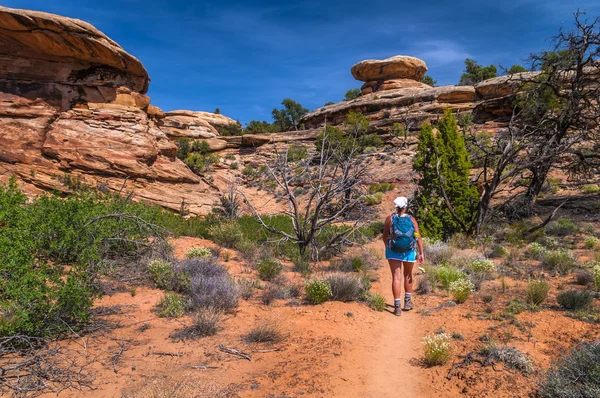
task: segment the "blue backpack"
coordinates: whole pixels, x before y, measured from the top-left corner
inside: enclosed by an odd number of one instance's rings
[[[395,213],[392,216],[390,247],[393,252],[403,253],[414,249],[416,241],[414,236],[415,230],[411,216],[401,217]]]

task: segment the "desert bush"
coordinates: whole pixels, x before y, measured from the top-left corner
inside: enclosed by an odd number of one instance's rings
[[[386,306],[385,298],[382,295],[378,294],[371,294],[367,296],[367,303],[370,308],[377,311],[381,312],[385,310]]]
[[[598,368],[600,361],[600,342],[583,344],[561,359],[552,369],[547,372],[545,377],[540,386],[539,395],[543,398],[575,398],[600,397],[600,385],[598,373]]]
[[[543,265],[548,267],[552,270],[562,275],[568,274],[577,264],[577,262],[574,256],[569,250],[565,249],[559,249],[546,253],[543,260]]]
[[[211,256],[212,254],[210,249],[206,247],[192,247],[185,253],[185,257],[187,258],[204,257]]]
[[[530,280],[527,285],[526,289],[526,293],[530,306],[535,309],[545,301],[548,295],[550,289],[550,285],[546,281],[542,280]]]
[[[545,229],[546,233],[557,236],[565,236],[575,234],[578,232],[578,228],[571,220],[562,218],[548,224]]]
[[[586,286],[592,283],[594,279],[594,277],[592,273],[586,270],[575,270],[574,275],[575,283],[582,286]]]
[[[526,308],[525,304],[520,300],[520,299],[516,298],[510,301],[507,306],[505,310],[507,314],[517,315],[523,312]]]
[[[597,238],[593,236],[589,236],[585,238],[584,243],[584,247],[587,249],[592,250],[597,248],[600,247],[600,240]]]
[[[475,258],[477,259],[472,259],[469,265],[470,270],[475,273],[490,273],[494,271],[495,267],[494,263],[490,260],[484,259],[479,259]]]
[[[152,279],[157,286],[162,289],[171,289],[173,280],[175,276],[173,266],[170,262],[162,260],[154,260],[149,263],[147,267]]]
[[[384,195],[382,192],[378,192],[374,194],[365,195],[363,198],[366,205],[371,206],[381,204],[383,200]]]
[[[533,369],[533,363],[527,356],[515,347],[505,346],[500,347],[494,346],[489,349],[488,358],[496,362],[501,362],[511,369],[517,370],[523,373],[530,373]]]
[[[431,281],[426,277],[419,277],[417,280],[417,286],[415,290],[416,293],[420,295],[424,295],[429,294],[433,291],[433,287]]]
[[[284,336],[279,325],[276,321],[272,320],[259,322],[244,338],[245,341],[252,343],[276,343],[281,342],[284,338]]]
[[[462,279],[467,279],[467,276],[461,271],[455,268],[447,266],[441,266],[436,272],[436,276],[437,280],[445,290],[448,290],[451,284],[452,283]]]
[[[535,242],[529,245],[526,251],[526,252],[530,258],[537,260],[543,260],[546,254],[548,253],[548,249],[539,243]]]
[[[583,192],[588,194],[595,193],[599,193],[600,191],[600,186],[597,184],[585,184],[583,188]]]
[[[192,324],[171,334],[171,338],[178,340],[196,339],[216,335],[220,328],[220,323],[222,319],[222,313],[213,309],[201,309],[192,316]]]
[[[229,248],[235,248],[244,238],[241,229],[237,222],[232,221],[228,221],[219,223],[208,229],[208,236],[215,242],[224,247]]]
[[[313,304],[321,304],[327,301],[331,298],[332,294],[331,288],[327,280],[321,279],[312,279],[306,283],[305,289],[306,293],[307,301]]]
[[[600,291],[600,264],[596,265],[594,265],[592,269],[593,281],[594,290],[599,291]]]
[[[503,246],[499,244],[494,244],[491,249],[490,254],[489,254],[491,258],[498,258],[506,256],[508,254],[508,250]]]
[[[427,261],[433,264],[445,264],[449,262],[454,255],[455,249],[451,247],[446,243],[438,240],[431,242],[428,240],[424,248],[424,254]]]
[[[475,287],[471,281],[467,279],[458,279],[457,281],[451,282],[449,286],[449,290],[451,293],[454,299],[457,303],[461,303],[465,302],[475,288]]]
[[[330,273],[325,276],[325,279],[329,285],[331,293],[330,299],[336,301],[348,302],[349,301],[355,301],[359,299],[363,290],[363,286],[359,277],[353,274],[338,272]]]
[[[592,301],[595,295],[591,292],[587,291],[569,290],[561,293],[557,296],[557,300],[560,306],[568,310],[578,310],[588,308]]]
[[[254,289],[255,285],[253,281],[246,278],[241,278],[236,281],[237,285],[237,289],[241,298],[245,300],[249,300],[253,296],[254,292]]]
[[[306,146],[298,144],[291,144],[288,149],[287,152],[287,161],[290,162],[297,162],[306,159],[308,154],[308,150],[307,150]]]
[[[338,259],[331,262],[330,270],[345,272],[366,272],[367,270],[378,269],[380,266],[380,262],[375,252],[367,250],[363,250],[358,253],[353,253],[349,255],[345,255]]]
[[[161,300],[158,305],[159,311],[159,317],[166,317],[175,318],[183,316],[185,309],[185,304],[183,298],[179,295],[173,292],[165,292],[164,296]]]
[[[259,249],[257,243],[252,240],[244,238],[235,244],[235,248],[239,253],[242,259],[251,262],[255,260],[259,253]]]
[[[264,257],[258,262],[257,267],[259,278],[266,281],[271,281],[279,275],[283,269],[283,265],[278,261],[271,257]]]
[[[450,343],[451,337],[445,333],[441,333],[425,336],[423,337],[424,355],[425,363],[429,366],[435,366],[442,365],[448,362],[451,356],[451,348]]]
[[[383,192],[384,193],[390,191],[394,188],[394,184],[390,183],[382,182],[384,183],[375,183],[370,185],[368,190],[370,194],[374,194],[379,192]]]

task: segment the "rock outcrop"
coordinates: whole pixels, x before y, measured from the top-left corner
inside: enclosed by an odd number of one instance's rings
[[[371,121],[371,126],[374,130],[383,131],[390,130],[395,123],[400,123],[410,130],[417,130],[424,121],[434,121],[441,117],[445,109],[450,108],[461,114],[470,114],[474,123],[480,124],[489,129],[493,129],[503,126],[511,116],[511,105],[515,95],[521,87],[524,80],[532,78],[538,72],[527,72],[490,79],[473,86],[453,86],[433,87],[419,82],[427,69],[425,62],[413,57],[396,56],[380,61],[367,60],[352,66],[351,72],[357,80],[367,81],[362,88],[362,95],[355,99],[323,107],[309,113],[302,120],[306,127],[315,128],[322,125],[326,119],[328,123],[335,125],[341,124],[349,111],[358,111],[366,115]]]
[[[146,71],[139,61],[90,24],[78,20],[40,12],[0,8],[0,181],[4,182],[13,174],[23,182],[26,192],[37,193],[48,190],[70,191],[72,187],[64,181],[74,179],[93,186],[102,185],[108,189],[121,190],[126,180],[125,189],[135,192],[136,196],[176,210],[185,202],[191,213],[207,213],[219,194],[176,157],[177,149],[170,136],[217,137],[217,130],[204,119],[194,116],[187,120],[184,114],[168,115],[150,104],[150,98],[145,95],[150,80]]]

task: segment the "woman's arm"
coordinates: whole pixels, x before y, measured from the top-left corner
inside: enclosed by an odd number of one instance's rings
[[[388,244],[389,234],[391,223],[391,216],[387,216],[384,223],[383,233],[382,238],[385,246],[387,247]]]
[[[417,239],[417,244],[419,251],[418,263],[421,264],[424,262],[424,251],[422,239],[420,233],[418,224],[415,218],[411,217],[414,226],[415,232],[415,236]]]

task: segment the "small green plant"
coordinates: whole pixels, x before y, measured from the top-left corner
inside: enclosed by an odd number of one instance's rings
[[[527,285],[526,292],[527,297],[531,308],[534,309],[538,308],[546,299],[548,295],[550,289],[550,285],[546,281],[542,280],[530,280]]]
[[[382,182],[384,183],[375,183],[370,185],[368,190],[370,194],[374,194],[380,192],[384,193],[390,191],[394,189],[394,184],[390,183]]]
[[[257,265],[258,275],[259,273],[259,278],[265,281],[271,281],[275,279],[279,275],[283,269],[283,265],[272,257],[263,257]]]
[[[503,246],[497,244],[492,246],[492,251],[491,249],[490,257],[494,258],[498,258],[506,256],[508,254],[508,250]]]
[[[192,325],[185,328],[172,334],[171,337],[177,340],[196,339],[216,335],[221,327],[219,325],[223,316],[221,312],[211,308],[200,310],[192,316]]]
[[[238,165],[237,161],[234,161],[230,163],[230,169],[233,170],[238,170],[239,168],[239,163]]]
[[[288,149],[287,152],[287,161],[290,162],[297,162],[306,159],[308,152],[306,146],[298,144],[291,144]]]
[[[599,193],[600,191],[600,186],[597,184],[585,184],[583,188],[583,192],[587,194]]]
[[[600,385],[598,380],[600,357],[600,342],[583,344],[564,357],[554,366],[547,373],[541,384],[539,392],[540,397],[547,398],[578,397],[583,398],[600,396]]]
[[[548,224],[546,227],[546,232],[551,235],[560,236],[566,236],[578,233],[578,228],[571,220],[562,218]]]
[[[600,240],[597,238],[593,236],[589,236],[585,238],[584,243],[585,248],[591,250],[595,249],[600,247]]]
[[[467,276],[461,271],[455,268],[447,266],[441,266],[436,273],[436,278],[444,289],[448,290],[451,284],[452,283],[462,279],[467,279]]]
[[[453,332],[451,336],[453,340],[463,341],[464,340],[464,336],[459,332]]]
[[[181,296],[175,293],[171,292],[165,292],[164,296],[159,303],[158,306],[160,310],[159,317],[164,317],[175,318],[183,316],[185,309],[184,301]]]
[[[149,263],[147,267],[154,282],[158,287],[162,289],[166,289],[170,288],[175,275],[173,265],[169,262],[161,260],[154,260]]]
[[[546,253],[543,260],[543,264],[548,267],[552,270],[562,275],[565,275],[571,272],[571,270],[578,264],[574,256],[569,250],[565,249],[559,249]]]
[[[600,264],[596,265],[594,265],[592,269],[593,281],[593,286],[595,291],[600,291]]]
[[[570,291],[563,292],[558,295],[557,298],[558,303],[565,309],[570,310],[579,310],[584,309],[589,307],[594,297],[593,293],[588,291],[568,290]]]
[[[370,308],[377,311],[382,312],[385,310],[386,306],[385,298],[382,295],[378,294],[372,294],[367,296],[367,303]]]
[[[185,253],[185,257],[189,259],[192,258],[203,257],[207,257],[212,255],[212,254],[209,248],[205,247],[192,247]]]
[[[526,253],[532,258],[536,260],[543,260],[545,256],[548,252],[548,249],[539,243],[535,242],[531,243],[527,249]]]
[[[467,298],[468,298],[475,288],[475,287],[471,281],[467,279],[460,279],[450,283],[449,290],[452,294],[454,299],[457,303],[461,303],[465,302]]]
[[[321,304],[329,300],[332,296],[332,292],[329,284],[327,280],[321,279],[312,279],[306,283],[305,289],[306,293],[307,301],[313,304]]]
[[[365,203],[369,206],[373,206],[382,203],[384,195],[382,192],[378,192],[374,194],[365,195],[363,198]]]
[[[244,237],[241,231],[238,223],[234,221],[228,221],[219,223],[213,226],[208,229],[208,234],[211,239],[215,242],[227,248],[234,248],[238,243],[244,239]]]
[[[515,298],[510,301],[505,309],[505,313],[512,315],[517,315],[523,312],[526,308],[525,303],[523,303],[520,299],[516,298]]]
[[[429,366],[435,366],[442,365],[448,362],[451,356],[451,348],[450,343],[451,337],[445,333],[436,334],[424,336],[423,340],[424,352],[424,357],[425,363]]]
[[[470,264],[470,266],[471,270],[475,273],[490,273],[494,271],[495,267],[494,263],[490,260],[484,259],[473,259]]]

